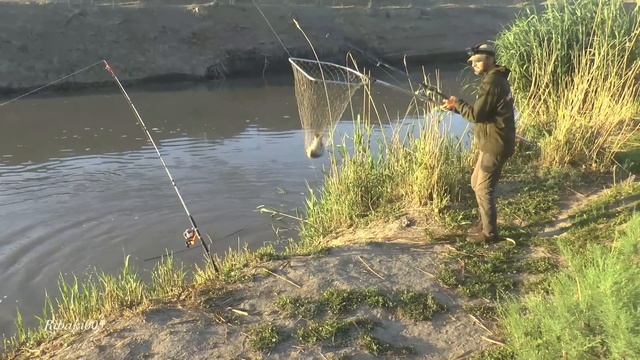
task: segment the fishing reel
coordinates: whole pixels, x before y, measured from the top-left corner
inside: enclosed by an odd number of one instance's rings
[[[442,99],[447,99],[448,97],[447,95],[443,93],[435,86],[424,83],[420,83],[418,89],[415,93],[416,95],[428,98],[434,100],[432,101],[436,101],[436,97],[438,97]]]
[[[197,231],[193,228],[188,228],[183,232],[183,236],[185,240],[185,243],[188,249],[196,244],[199,237]]]

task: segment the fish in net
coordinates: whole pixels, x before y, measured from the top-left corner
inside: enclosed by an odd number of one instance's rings
[[[294,58],[289,58],[294,74],[295,92],[302,128],[304,132],[305,146],[305,153],[310,158],[319,158],[324,152],[327,139],[344,112],[354,92],[364,85],[366,77],[357,71],[335,64],[313,60]]]

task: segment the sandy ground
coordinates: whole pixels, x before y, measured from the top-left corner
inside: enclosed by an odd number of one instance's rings
[[[375,287],[387,291],[407,289],[430,292],[449,309],[444,313],[438,314],[430,321],[407,321],[385,310],[371,310],[363,305],[354,315],[364,316],[379,323],[372,334],[385,342],[400,346],[412,346],[416,352],[406,358],[437,359],[459,359],[492,345],[481,337],[491,335],[474,321],[462,308],[465,301],[440,285],[431,276],[446,250],[442,245],[430,245],[413,242],[418,229],[407,230],[406,243],[372,243],[334,249],[327,256],[313,257],[300,257],[264,264],[277,274],[298,284],[299,288],[280,278],[261,271],[251,283],[234,285],[226,293],[209,298],[205,295],[202,307],[190,307],[178,304],[157,306],[145,313],[111,321],[104,328],[86,334],[70,343],[68,347],[47,353],[41,358],[72,359],[175,359],[179,358],[206,359],[244,359],[265,357],[271,359],[316,359],[348,355],[350,359],[375,358],[353,343],[343,347],[328,345],[316,346],[302,345],[295,339],[285,340],[267,355],[253,352],[247,341],[247,331],[253,325],[270,321],[286,329],[294,329],[306,320],[292,320],[284,317],[273,303],[280,296],[317,296],[328,288],[360,288]],[[247,316],[237,315],[232,309],[246,311]],[[54,342],[50,347],[60,346]]]
[[[202,289],[197,292],[188,291],[179,301],[157,304],[142,312],[121,314],[116,318],[109,319],[102,328],[78,334],[68,333],[27,354],[23,353],[17,358],[66,359],[244,359],[264,358],[271,359],[323,359],[340,358],[359,359],[382,358],[371,355],[352,336],[337,344],[326,341],[316,345],[305,345],[291,335],[309,323],[304,319],[291,319],[275,306],[276,300],[282,296],[299,296],[317,298],[328,289],[357,289],[376,288],[386,293],[405,290],[430,293],[447,308],[427,321],[414,321],[398,316],[394,310],[372,309],[364,304],[341,318],[365,317],[377,323],[371,334],[388,344],[413,347],[414,353],[401,357],[413,359],[467,359],[494,345],[491,340],[497,340],[495,319],[478,319],[467,312],[463,306],[488,304],[483,298],[469,299],[443,286],[433,278],[440,265],[445,263],[451,251],[458,251],[446,241],[428,243],[426,239],[439,235],[424,231],[431,227],[418,217],[408,215],[395,221],[373,224],[365,229],[344,231],[328,241],[335,246],[326,254],[315,256],[302,256],[267,262],[251,270],[255,276],[252,280],[216,289]],[[553,237],[565,232],[569,215],[601,194],[609,186],[574,189],[574,195],[562,198],[560,215],[539,236]],[[249,330],[257,324],[273,323],[290,335],[268,353],[257,353],[249,344]],[[629,198],[615,207],[636,207],[638,198]],[[535,245],[528,256],[551,256]],[[316,320],[328,319],[326,314],[315,316]],[[398,358],[392,354],[385,358]]]

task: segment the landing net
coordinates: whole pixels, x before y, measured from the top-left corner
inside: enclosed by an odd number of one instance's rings
[[[353,94],[367,81],[365,76],[356,71],[340,65],[312,60],[296,58],[290,58],[294,74],[295,92],[301,123],[304,132],[306,154],[311,158],[319,157],[323,152],[325,142],[329,132],[333,129],[343,114]]]

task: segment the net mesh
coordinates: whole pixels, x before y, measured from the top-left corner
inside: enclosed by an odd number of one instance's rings
[[[318,149],[318,146],[322,146],[322,140],[325,136],[335,125],[339,121],[355,91],[361,87],[365,78],[359,73],[351,69],[339,65],[311,60],[290,58],[293,70],[295,85],[295,92],[301,123],[305,138],[305,148],[309,157],[316,157],[309,154],[310,149]]]

